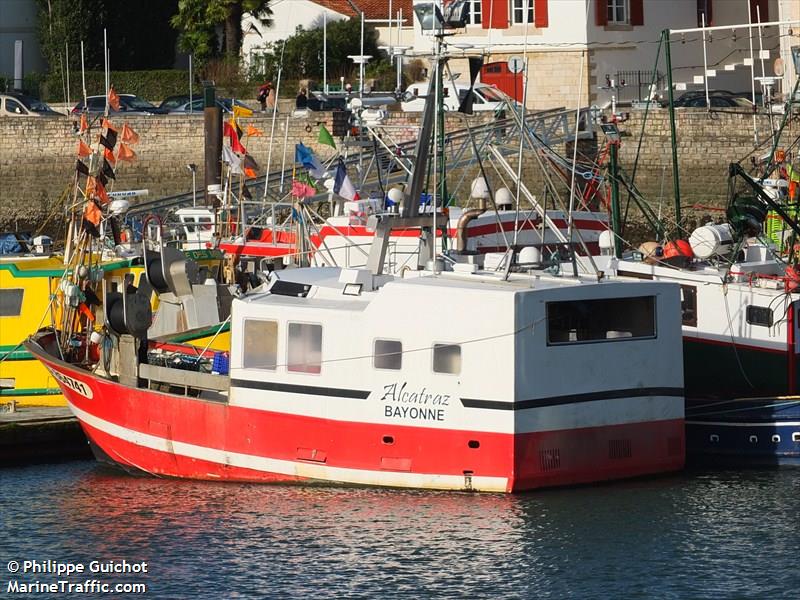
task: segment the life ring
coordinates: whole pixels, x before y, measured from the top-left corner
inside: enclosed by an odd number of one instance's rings
[[[308,124],[307,126],[306,124],[305,130],[307,133],[311,133],[312,132],[312,128],[310,124]]]

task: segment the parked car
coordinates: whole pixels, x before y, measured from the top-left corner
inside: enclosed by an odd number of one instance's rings
[[[198,96],[191,97],[187,94],[180,95],[175,95],[165,98],[160,104],[158,108],[163,111],[168,112],[177,108],[198,97]]]
[[[515,101],[495,87],[478,82],[472,88],[473,100],[473,111],[495,111],[501,109],[508,104],[513,105]],[[406,91],[407,99],[402,102],[402,110],[409,112],[421,111],[424,107],[424,97],[428,92],[428,82],[420,82],[411,84]],[[448,85],[444,87],[443,102],[445,110],[452,111],[457,111],[461,103],[469,92],[470,86],[456,83],[451,81]]]
[[[712,108],[738,108],[752,110],[754,107],[753,103],[748,99],[732,95],[722,94],[716,93],[710,94],[708,99]],[[699,95],[683,96],[674,102],[674,108],[688,107],[695,108],[700,107],[705,108],[707,104],[705,93]]]
[[[162,110],[151,103],[132,94],[120,94],[120,110],[116,111],[110,108],[110,114],[124,115],[141,115],[164,114]],[[106,101],[106,95],[97,95],[87,97],[88,104],[88,108],[87,112],[91,114],[102,113],[105,111]],[[72,110],[72,114],[79,114],[84,111],[84,102],[80,101]]]
[[[202,113],[204,108],[204,99],[201,97],[193,99],[190,103],[187,96],[185,102],[174,107],[168,110],[169,114],[194,113]],[[229,98],[217,98],[216,103],[221,108],[223,113],[231,113],[233,100]],[[253,108],[244,103],[239,100],[234,100],[237,106],[250,110],[254,110]]]
[[[40,100],[24,94],[10,92],[5,94],[0,94],[0,116],[15,117],[35,117],[58,116],[65,116],[55,111],[45,103]]]

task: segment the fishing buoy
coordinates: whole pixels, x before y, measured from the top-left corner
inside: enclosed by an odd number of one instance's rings
[[[643,255],[643,261],[647,264],[656,264],[663,255],[663,249],[659,243],[655,241],[648,241],[641,244],[638,249]]]
[[[681,267],[686,266],[693,257],[691,246],[688,241],[679,239],[673,242],[668,242],[664,247],[664,261],[669,265]]]
[[[733,245],[733,232],[729,224],[726,223],[717,225],[706,225],[698,228],[693,231],[689,239],[692,251],[697,258],[706,259],[715,256],[724,256],[730,253]]]

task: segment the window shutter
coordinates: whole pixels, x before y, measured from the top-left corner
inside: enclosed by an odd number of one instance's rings
[[[481,0],[481,13],[482,29],[490,29],[491,25],[490,21],[491,7],[493,0]]]
[[[548,0],[535,0],[534,7],[534,22],[536,28],[547,28],[549,23],[548,10]]]
[[[595,14],[595,21],[596,25],[601,26],[607,25],[608,19],[608,4],[607,0],[595,0],[596,13]]]
[[[768,0],[750,0],[750,11],[752,23],[757,23],[760,16],[760,22],[764,23],[769,21],[768,8]]]
[[[630,0],[630,24],[633,26],[640,26],[644,24],[644,19],[643,0]]]
[[[485,29],[507,29],[509,24],[509,4],[508,0],[481,0],[482,20],[482,27]]]

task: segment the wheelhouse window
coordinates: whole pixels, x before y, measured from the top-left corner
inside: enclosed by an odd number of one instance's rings
[[[21,315],[21,311],[24,289],[0,289],[0,317],[15,317]]]
[[[773,310],[768,307],[750,305],[746,307],[746,320],[748,324],[767,327],[771,327],[773,324]]]
[[[312,374],[319,374],[321,370],[322,354],[322,326],[318,324],[300,323],[288,323],[288,371]]]
[[[480,25],[482,22],[482,0],[468,0],[469,4],[468,19],[468,24],[475,25]]]
[[[375,340],[374,347],[374,356],[373,364],[376,369],[401,370],[402,366],[402,342],[395,340],[380,340]]]
[[[682,323],[683,325],[695,327],[697,326],[697,291],[695,286],[681,285],[680,287],[681,299]]]
[[[607,19],[608,23],[621,24],[628,24],[628,0],[608,0],[607,9]]]
[[[572,344],[637,339],[656,338],[656,328],[655,297],[651,296],[637,297],[550,302],[546,304],[548,345]]]
[[[278,322],[269,320],[262,320],[246,319],[244,323],[243,346],[242,350],[243,362],[243,368],[250,368],[275,370],[277,363],[277,346]]]
[[[454,374],[459,374],[461,370],[461,350],[460,345],[452,344],[434,344],[433,349],[433,371],[437,373]]]
[[[511,0],[511,10],[512,24],[534,24],[534,0]]]

